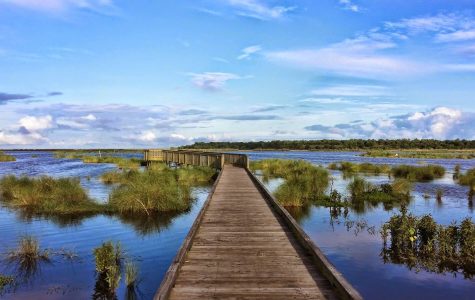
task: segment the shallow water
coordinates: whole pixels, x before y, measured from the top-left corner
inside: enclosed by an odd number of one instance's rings
[[[379,232],[381,225],[393,215],[399,212],[398,208],[386,209],[381,204],[376,207],[368,206],[362,211],[356,211],[350,208],[346,219],[342,215],[332,219],[329,208],[315,207],[299,212],[291,211],[305,231],[349,282],[367,299],[473,299],[475,294],[475,279],[465,279],[462,273],[449,273],[441,274],[431,273],[421,270],[410,270],[406,266],[390,263],[384,263],[380,255],[383,243]],[[456,164],[460,164],[463,170],[475,167],[475,160],[437,160],[371,158],[354,156],[358,153],[338,152],[248,152],[251,159],[281,158],[290,159],[305,159],[315,164],[324,166],[332,162],[339,161],[366,162],[392,164],[410,164],[417,165],[422,162],[443,165],[448,171],[445,177],[431,182],[414,184],[413,199],[408,207],[409,211],[417,215],[431,214],[439,224],[450,224],[453,220],[460,221],[466,217],[474,217],[474,212],[467,199],[468,188],[455,184],[452,178],[452,170]],[[348,182],[339,171],[332,171],[332,175],[335,179],[334,188],[345,194]],[[356,225],[348,229],[346,225],[352,221],[362,221],[368,224],[364,229],[358,231]],[[374,183],[389,182],[387,176],[367,176],[368,180]],[[264,184],[272,191],[277,188],[281,180],[271,180]],[[438,189],[443,189],[444,193],[442,204],[435,201],[435,194]],[[374,226],[374,234],[368,232],[368,228]],[[424,199],[423,193],[430,194],[430,199]]]
[[[15,264],[7,263],[3,255],[15,246],[18,239],[23,235],[28,234],[37,237],[42,247],[57,251],[63,248],[74,251],[79,258],[70,260],[54,254],[51,263],[41,263],[35,273],[28,277],[21,276],[16,290],[2,296],[6,299],[91,299],[95,289],[96,279],[93,249],[106,240],[120,241],[126,253],[126,257],[136,262],[139,267],[141,281],[139,285],[138,299],[152,299],[155,292],[208,194],[209,188],[196,188],[193,192],[196,200],[190,211],[180,214],[160,216],[151,220],[100,215],[72,220],[67,218],[48,218],[18,213],[4,207],[0,207],[0,253],[2,257],[0,264],[0,274],[20,274],[19,270]],[[33,153],[40,156],[32,159],[32,153],[24,152],[12,152],[17,158],[17,162],[0,164],[0,176],[7,174],[24,174],[33,176],[46,175],[57,177],[80,177],[82,185],[89,190],[91,196],[101,201],[105,201],[111,188],[102,184],[98,177],[103,172],[115,169],[115,165],[103,164],[83,164],[80,160],[54,159],[50,153]],[[117,292],[118,299],[124,299],[126,291],[122,280]]]
[[[207,196],[208,188],[194,190],[197,200],[190,211],[179,215],[162,217],[153,221],[130,219],[99,215],[83,219],[51,219],[14,212],[4,207],[0,208],[0,254],[4,253],[13,247],[21,235],[30,234],[38,238],[43,248],[59,249],[64,247],[75,251],[80,259],[70,261],[55,255],[51,264],[42,263],[36,274],[21,284],[14,293],[8,293],[2,297],[9,299],[83,299],[92,297],[96,283],[92,250],[106,240],[121,241],[129,258],[138,261],[142,280],[140,284],[139,299],[151,299]],[[331,218],[329,208],[312,207],[302,212],[292,212],[307,233],[325,253],[329,259],[360,292],[367,299],[396,299],[447,299],[451,298],[470,299],[475,292],[475,280],[464,279],[462,274],[436,274],[423,271],[409,270],[406,266],[389,263],[385,264],[380,257],[382,242],[378,231],[380,226],[397,212],[397,208],[387,210],[379,206],[359,211],[350,209],[346,221],[343,216]],[[323,165],[337,161],[367,162],[391,164],[419,164],[423,162],[444,165],[449,172],[445,178],[428,183],[415,184],[413,195],[414,199],[409,206],[410,211],[418,215],[431,213],[438,222],[445,224],[473,215],[473,210],[466,198],[467,188],[454,184],[450,172],[456,164],[461,164],[463,170],[475,167],[475,160],[449,160],[368,158],[357,156],[357,152],[246,152],[252,160],[270,158],[305,159],[317,165]],[[49,152],[10,152],[17,157],[17,162],[0,163],[0,176],[9,174],[37,176],[48,175],[55,177],[79,177],[83,186],[89,190],[91,196],[99,201],[105,201],[111,188],[102,184],[98,178],[103,172],[115,169],[113,164],[83,164],[80,160],[56,159]],[[331,172],[335,178],[334,187],[344,193],[347,183],[338,172]],[[11,274],[15,272],[15,266],[0,260],[0,273]],[[357,233],[355,225],[347,230],[348,221],[365,221],[369,225]],[[434,194],[439,187],[445,191],[442,203],[437,203]],[[384,175],[367,178],[378,183],[389,181]],[[125,299],[125,289],[122,283],[117,292],[118,299]],[[265,184],[271,189],[275,189],[281,181],[273,180]],[[375,227],[375,234],[369,233],[367,227]],[[432,197],[427,200],[421,196],[426,192]]]

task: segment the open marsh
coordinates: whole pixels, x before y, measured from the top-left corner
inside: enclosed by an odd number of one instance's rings
[[[2,299],[86,299],[98,292],[98,288],[93,249],[108,241],[120,242],[127,257],[137,264],[139,280],[136,290],[139,299],[151,299],[207,196],[208,187],[194,188],[193,193],[197,199],[189,210],[182,213],[163,214],[153,215],[149,218],[138,218],[128,215],[119,216],[103,215],[68,217],[47,217],[4,207],[0,208],[0,253],[3,255],[16,246],[21,236],[30,235],[37,238],[41,248],[54,250],[65,249],[77,255],[73,260],[63,256],[52,256],[50,262],[40,262],[36,273],[29,278],[17,278],[16,290],[4,294]],[[474,279],[465,279],[463,273],[450,273],[440,274],[423,270],[409,269],[407,265],[384,261],[381,255],[383,244],[379,229],[390,217],[399,212],[398,207],[386,209],[382,204],[374,205],[369,204],[358,209],[348,207],[345,215],[345,208],[334,209],[310,205],[303,208],[289,209],[304,229],[330,260],[361,293],[367,299],[380,299],[382,294],[387,298],[420,298],[443,299],[452,298],[469,299],[475,291]],[[452,173],[456,164],[460,164],[462,175],[470,168],[475,168],[475,160],[458,160],[402,159],[361,157],[358,152],[247,152],[252,160],[271,158],[302,159],[325,167],[331,162],[348,161],[356,163],[368,162],[377,164],[396,165],[403,164],[419,166],[424,163],[444,166],[447,171],[443,178],[432,181],[414,183],[412,193],[413,199],[408,206],[409,211],[419,216],[430,213],[439,224],[449,225],[453,219],[460,222],[466,217],[473,217],[474,213],[467,199],[468,187],[455,184],[452,178]],[[105,203],[115,184],[105,185],[100,178],[103,173],[118,170],[113,164],[84,164],[80,159],[56,159],[50,152],[10,152],[18,161],[0,164],[0,177],[8,174],[33,176],[78,177],[82,186],[86,188],[90,197]],[[331,170],[331,176],[335,177],[332,187],[345,194],[350,178],[344,179],[341,171]],[[0,263],[0,275],[16,275],[13,266],[2,259]],[[363,178],[376,185],[388,182],[387,174],[376,176],[372,174]],[[124,275],[116,292],[118,299],[125,299],[128,290]],[[267,183],[268,187],[275,189],[284,181],[274,178]],[[436,201],[436,194],[439,189],[443,190],[442,202]],[[124,156],[140,158],[138,154],[125,153]],[[430,198],[423,198],[426,193]]]

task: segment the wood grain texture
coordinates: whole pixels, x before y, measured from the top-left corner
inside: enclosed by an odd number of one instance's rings
[[[292,232],[270,206],[245,169],[225,164],[213,194],[203,214],[181,266],[176,270],[177,274],[169,295],[169,299],[336,299],[337,295],[329,281],[320,273],[307,250],[302,247]]]

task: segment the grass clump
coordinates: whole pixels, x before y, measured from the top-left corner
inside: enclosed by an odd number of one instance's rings
[[[442,178],[445,174],[445,168],[441,166],[437,165],[416,166],[404,165],[400,165],[398,166],[394,166],[391,170],[392,175],[397,178],[404,178],[411,181],[423,182],[430,181],[436,179]]]
[[[126,158],[107,155],[101,156],[92,155],[93,153],[86,151],[58,151],[54,153],[54,158],[71,159],[79,159],[86,163],[103,163],[116,164],[119,168],[124,169],[138,169],[141,164],[141,160],[136,158]]]
[[[145,213],[149,215],[154,212],[163,211],[182,211],[190,208],[191,200],[190,190],[187,186],[180,185],[173,172],[164,172],[148,171],[150,172],[137,173],[112,191],[108,203],[111,208],[122,213]]]
[[[119,242],[115,244],[111,241],[103,243],[101,246],[94,249],[93,253],[95,257],[96,267],[96,271],[98,275],[96,286],[101,287],[99,289],[102,295],[113,296],[115,295],[115,291],[120,284],[122,263],[124,255],[121,245]]]
[[[472,278],[475,273],[475,225],[470,218],[464,219],[459,225],[455,222],[447,226],[437,224],[431,215],[427,215],[419,217],[407,213],[407,209],[403,207],[400,214],[394,216],[387,222],[383,226],[381,232],[383,240],[383,248],[381,254],[385,262],[389,262],[406,265],[410,269],[423,270],[440,273],[462,271],[466,278]]]
[[[21,237],[16,248],[9,251],[6,255],[7,262],[11,264],[15,264],[19,274],[26,279],[35,274],[36,274],[41,262],[50,262],[50,252],[47,250],[42,250],[37,239],[31,236],[27,235]]]
[[[348,174],[357,173],[369,174],[374,175],[387,174],[391,171],[389,165],[379,164],[364,163],[358,164],[350,162],[339,162],[337,163],[333,163],[329,164],[328,168],[332,170],[338,170]]]
[[[79,179],[62,178],[56,179],[46,176],[37,178],[23,177],[17,177],[13,175],[9,175],[0,179],[0,200],[4,202],[9,206],[30,209],[36,212],[43,213],[54,213],[65,214],[95,212],[101,210],[101,206],[89,198],[87,194],[80,184]]]
[[[0,162],[12,162],[16,161],[16,158],[14,156],[6,154],[2,151],[0,151]]]
[[[133,262],[127,262],[125,265],[125,282],[128,289],[134,289],[138,283],[138,269],[137,265]]]
[[[364,179],[359,177],[356,177],[349,183],[347,188],[351,196],[351,202],[355,205],[362,204],[366,201],[373,204],[384,203],[398,203],[407,201],[409,198],[412,185],[408,180],[402,179],[397,179],[390,184],[374,185]]]
[[[431,159],[471,159],[475,158],[475,150],[458,150],[450,149],[450,151],[439,150],[374,150],[368,151],[362,154],[362,156],[372,157],[399,158],[408,158]]]
[[[14,286],[15,282],[15,278],[12,276],[4,275],[0,274],[0,296],[2,296],[4,292],[10,288],[10,287]]]
[[[277,199],[282,205],[292,207],[299,206],[303,206],[308,204],[325,198],[325,192],[329,184],[329,175],[328,171],[320,167],[315,166],[308,162],[301,160],[292,160],[268,159],[255,162],[251,162],[250,168],[253,170],[262,170],[264,177],[270,178],[282,178],[286,181],[276,189],[275,194]]]

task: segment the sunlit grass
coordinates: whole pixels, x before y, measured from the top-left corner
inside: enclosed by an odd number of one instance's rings
[[[38,212],[64,214],[94,212],[99,211],[103,208],[94,201],[89,198],[86,192],[80,184],[79,179],[64,178],[56,179],[46,176],[36,178],[24,177],[17,177],[13,175],[9,175],[0,179],[0,190],[1,196],[0,200],[10,206],[28,209]]]
[[[406,165],[400,165],[392,167],[391,172],[394,177],[407,179],[412,181],[423,182],[430,181],[436,179],[442,178],[445,174],[445,168],[441,166],[437,165],[414,166]]]
[[[317,167],[306,161],[299,160],[266,159],[268,160],[255,161],[251,162],[250,167],[252,171],[261,170],[264,177],[277,178],[281,178],[286,179],[284,183],[280,185],[274,193],[277,199],[282,205],[291,207],[296,206],[303,206],[321,199],[325,198],[325,192],[329,184],[329,175],[328,171],[321,167]]]
[[[431,159],[471,159],[475,158],[475,150],[456,150],[452,149],[450,150],[371,150],[366,152],[361,156],[376,157],[384,157],[393,158],[397,157],[402,158],[408,158]]]
[[[6,258],[9,263],[15,265],[19,273],[25,278],[27,278],[33,275],[37,272],[40,263],[45,262],[50,262],[50,251],[43,249],[41,249],[38,240],[31,236],[27,235],[21,237],[18,243],[16,248],[11,250],[6,254]]]
[[[349,162],[339,162],[337,163],[332,163],[328,165],[328,168],[332,170],[337,170],[341,171],[345,173],[361,173],[374,175],[387,174],[391,171],[391,166],[382,164],[360,163],[360,164]]]

